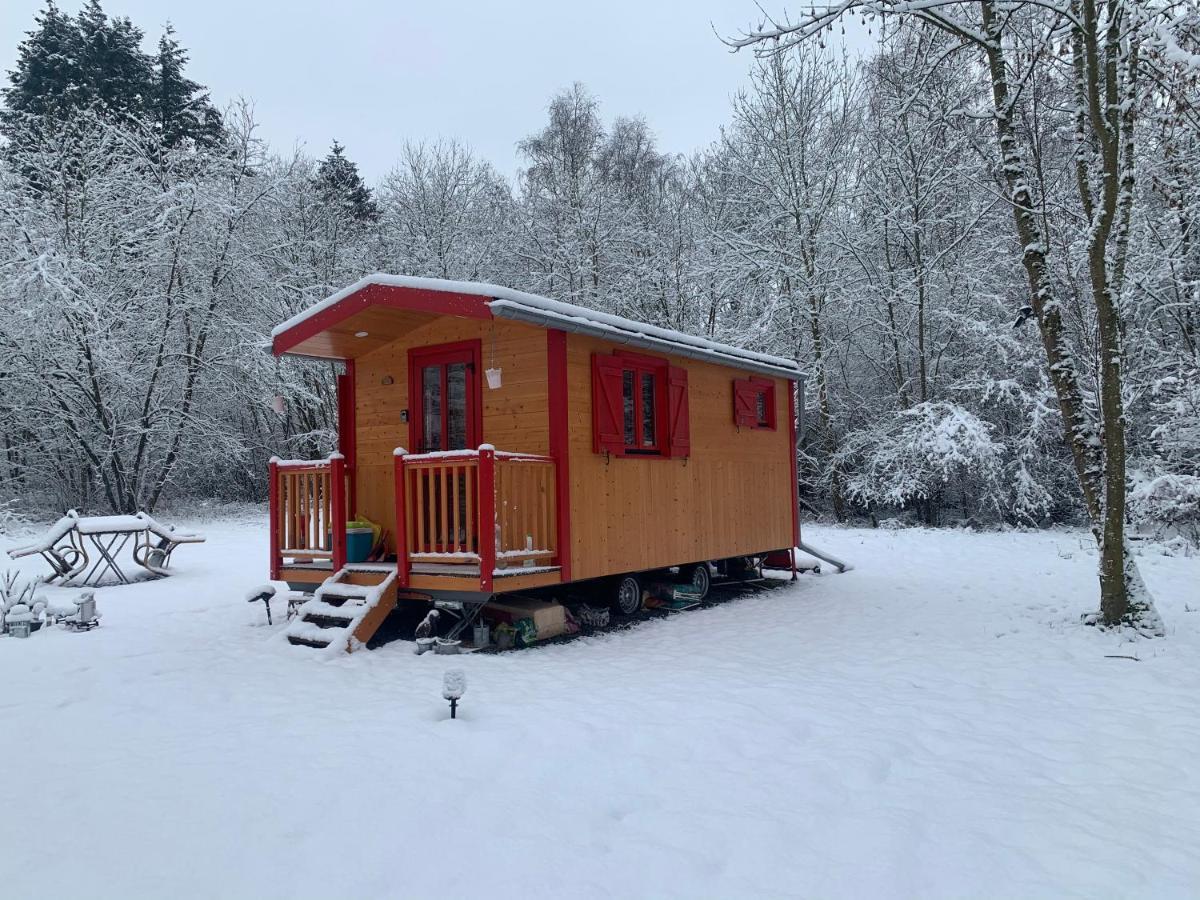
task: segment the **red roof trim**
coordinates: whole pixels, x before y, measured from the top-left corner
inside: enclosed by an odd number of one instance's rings
[[[480,295],[373,284],[369,284],[361,289],[296,324],[291,328],[275,336],[271,351],[276,355],[283,355],[302,343],[366,308],[378,306],[450,316],[483,319],[493,318],[487,303],[488,298]]]

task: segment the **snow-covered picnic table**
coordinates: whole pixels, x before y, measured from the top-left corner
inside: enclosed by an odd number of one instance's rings
[[[40,553],[54,571],[47,581],[61,580],[64,585],[83,574],[80,584],[93,585],[100,583],[110,572],[124,585],[131,581],[121,568],[117,557],[131,539],[134,543],[132,554],[134,562],[155,575],[165,576],[172,552],[181,544],[202,542],[206,539],[200,534],[179,532],[146,514],[82,517],[74,510],[70,510],[36,541],[27,545],[10,549],[7,554],[13,559]],[[89,557],[88,544],[97,555],[94,561]]]

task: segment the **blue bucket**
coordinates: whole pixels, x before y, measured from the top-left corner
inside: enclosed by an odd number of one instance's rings
[[[355,527],[346,529],[346,560],[350,563],[359,563],[367,561],[374,542],[374,530],[369,527]]]

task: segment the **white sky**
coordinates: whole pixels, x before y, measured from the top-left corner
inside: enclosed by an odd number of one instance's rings
[[[517,171],[516,142],[544,125],[546,105],[553,93],[580,80],[599,98],[606,123],[617,115],[642,114],[657,133],[662,151],[691,152],[715,139],[752,59],[746,51],[731,55],[713,31],[729,35],[751,24],[759,14],[752,0],[607,0],[601,4],[542,0],[519,4],[457,0],[451,4],[405,0],[239,0],[106,0],[107,14],[128,16],[146,32],[147,50],[156,43],[163,24],[170,20],[191,56],[189,76],[208,86],[218,107],[241,95],[253,101],[262,136],[280,151],[299,144],[320,157],[336,137],[372,183],[390,168],[406,139],[458,137],[507,175]],[[43,4],[40,0],[0,1],[0,68],[6,73],[13,66],[17,46]],[[74,14],[82,0],[59,0],[60,8]]]

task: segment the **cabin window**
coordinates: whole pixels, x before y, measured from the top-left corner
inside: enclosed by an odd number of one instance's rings
[[[658,424],[659,406],[657,400],[667,368],[665,361],[622,358],[618,358],[621,370],[623,427],[622,432],[623,443],[622,452],[629,455],[661,454],[661,449],[656,437],[659,432]]]
[[[618,350],[613,354],[593,354],[593,426],[595,451],[619,456],[684,457],[690,453],[686,370],[670,365],[667,360]]]
[[[756,429],[776,430],[775,400],[775,385],[773,380],[753,377],[733,380],[733,413],[735,426]]]

